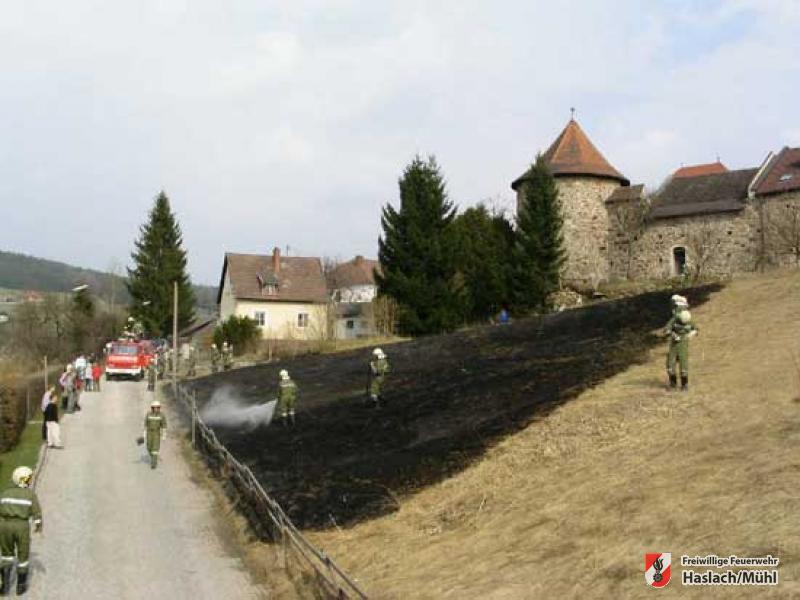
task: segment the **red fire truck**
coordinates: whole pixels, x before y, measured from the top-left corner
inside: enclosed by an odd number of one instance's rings
[[[116,341],[111,343],[111,346],[106,358],[106,367],[105,371],[107,380],[117,377],[129,377],[140,380],[144,377],[145,370],[149,362],[149,358],[144,347],[140,343],[132,341]]]

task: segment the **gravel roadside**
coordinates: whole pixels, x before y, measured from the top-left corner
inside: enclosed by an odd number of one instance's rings
[[[82,394],[82,412],[62,418],[62,439],[65,450],[49,450],[37,488],[44,515],[44,535],[34,535],[31,563],[33,570],[30,598],[69,600],[146,599],[255,599],[268,597],[266,590],[252,582],[239,559],[226,552],[215,531],[211,493],[191,481],[189,467],[181,457],[176,440],[169,438],[162,445],[162,461],[156,470],[151,470],[143,447],[135,445],[135,438],[141,434],[143,419],[152,396],[146,392],[143,382],[104,382],[103,392]]]

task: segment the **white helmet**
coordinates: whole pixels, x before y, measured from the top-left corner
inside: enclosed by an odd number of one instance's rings
[[[30,484],[30,480],[33,475],[33,470],[26,466],[20,466],[15,469],[12,474],[12,482],[16,485],[20,487],[26,487]]]
[[[223,342],[223,347],[227,347],[228,345],[227,341]]]
[[[677,315],[678,319],[684,324],[688,324],[691,320],[691,315],[689,311],[684,309],[680,311]]]
[[[381,348],[375,348],[373,351],[373,355],[377,357],[377,358],[381,358],[385,357],[385,355]]]
[[[151,408],[159,408],[161,407],[161,403],[157,400],[154,400],[150,405]]]
[[[214,343],[212,343],[212,349],[216,349],[217,347],[218,346]]]
[[[289,378],[289,374],[287,370],[286,369],[282,369],[281,371],[280,369],[279,375],[280,379],[284,380],[288,380]]]
[[[683,306],[684,307],[688,306],[688,300],[684,297],[680,295],[676,294],[671,297],[672,303],[677,307]]]

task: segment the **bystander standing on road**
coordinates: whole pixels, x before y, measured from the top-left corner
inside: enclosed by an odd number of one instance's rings
[[[44,412],[44,421],[46,426],[47,436],[47,444],[49,448],[63,449],[60,436],[60,428],[58,410],[58,406],[55,395],[51,399]]]
[[[76,358],[74,362],[74,366],[79,378],[82,379],[84,374],[84,369],[85,371],[87,361],[85,356],[81,354]]]
[[[41,402],[41,411],[44,416],[45,411],[53,398],[57,402],[57,387],[55,384],[51,384],[45,391],[42,397]],[[46,441],[47,439],[47,431],[46,422],[43,418],[42,427],[42,439]]]
[[[87,359],[86,365],[84,369],[83,376],[83,389],[88,392],[93,390],[92,385],[93,381],[92,372],[93,364],[90,359]]]
[[[70,412],[74,411],[75,399],[75,386],[76,378],[73,365],[70,363],[60,377],[59,382],[62,388],[62,407],[65,411]]]
[[[102,391],[101,390],[100,383],[102,377],[103,369],[98,359],[93,364],[92,369],[93,385],[93,389],[98,392]]]

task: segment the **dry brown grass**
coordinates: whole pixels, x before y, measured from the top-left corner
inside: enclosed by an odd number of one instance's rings
[[[652,352],[649,361],[612,378],[494,447],[479,464],[404,501],[399,512],[349,529],[311,534],[313,541],[337,559],[376,598],[643,598],[655,593],[694,598],[800,597],[800,541],[796,535],[800,471],[800,403],[800,375],[796,361],[800,354],[800,272],[737,279],[694,314],[702,332],[692,345],[692,391],[685,395],[664,390],[664,349]],[[781,584],[775,589],[690,587],[680,585],[680,554],[779,555]],[[663,593],[647,589],[643,576],[643,554],[647,551],[673,552],[673,581]]]

